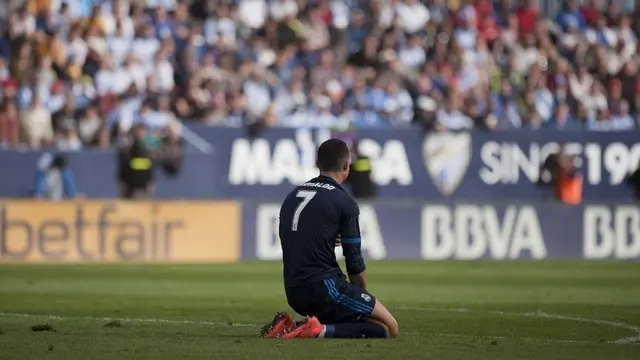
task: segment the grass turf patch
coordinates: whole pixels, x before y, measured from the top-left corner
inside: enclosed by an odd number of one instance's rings
[[[42,356],[53,359],[177,359],[203,358],[262,359],[273,357],[279,359],[390,359],[394,358],[473,359],[636,359],[640,357],[640,273],[640,263],[618,262],[369,262],[370,289],[399,319],[401,337],[391,341],[367,340],[271,341],[255,338],[260,325],[268,322],[276,311],[287,309],[282,286],[280,263],[252,262],[228,265],[3,265],[0,274],[0,327],[4,333],[0,338],[0,359],[21,359]],[[33,325],[47,325],[56,331],[32,331]]]

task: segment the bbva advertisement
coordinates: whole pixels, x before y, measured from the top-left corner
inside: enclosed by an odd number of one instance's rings
[[[551,259],[579,259],[600,260],[605,259],[640,260],[640,206],[633,204],[612,206],[602,205],[591,205],[572,207],[549,203],[534,205],[450,204],[415,205],[387,203],[360,204],[360,222],[363,254],[370,259],[474,260],[481,259],[505,260],[528,259],[536,260]],[[278,235],[279,205],[272,203],[245,205],[243,209],[243,244],[242,257],[248,259],[276,260],[282,257]],[[340,258],[341,250],[337,247],[336,253]]]

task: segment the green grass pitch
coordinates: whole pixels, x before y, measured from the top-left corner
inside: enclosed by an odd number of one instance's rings
[[[276,311],[286,309],[281,280],[281,265],[274,262],[246,262],[230,265],[0,265],[0,359],[350,359],[434,359],[438,360],[455,359],[640,359],[640,263],[626,262],[369,262],[369,288],[398,318],[401,334],[396,340],[267,340],[257,338],[258,325],[269,321]]]

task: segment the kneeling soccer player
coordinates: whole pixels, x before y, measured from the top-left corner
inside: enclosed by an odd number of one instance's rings
[[[385,338],[398,336],[398,325],[395,319],[382,303],[366,290],[365,266],[361,251],[359,221],[359,206],[341,185],[348,176],[350,165],[350,152],[346,143],[337,139],[329,139],[318,148],[317,165],[320,171],[319,176],[295,188],[285,199],[280,210],[279,234],[283,251],[284,281],[288,304],[298,313],[307,317],[302,323],[297,323],[286,313],[277,313],[272,322],[262,328],[260,335],[267,338]],[[342,245],[349,281],[340,268],[335,256],[336,245]]]

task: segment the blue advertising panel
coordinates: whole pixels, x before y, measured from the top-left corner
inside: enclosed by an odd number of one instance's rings
[[[551,190],[537,185],[541,163],[551,154],[558,151],[560,144],[566,145],[567,151],[577,157],[577,163],[584,178],[584,200],[627,200],[632,198],[632,191],[623,181],[640,164],[640,132],[601,133],[585,132],[494,132],[450,133],[426,135],[415,129],[362,130],[349,134],[339,134],[322,131],[283,129],[269,129],[257,138],[247,138],[245,130],[200,127],[195,130],[216,148],[216,168],[226,172],[226,180],[219,183],[221,195],[234,198],[280,199],[291,189],[291,185],[301,183],[316,175],[315,152],[318,145],[331,136],[339,136],[360,141],[360,151],[373,160],[372,180],[377,184],[381,198],[421,198],[427,200],[443,200],[450,196],[471,200],[508,199],[536,200],[551,196]]]
[[[361,204],[360,224],[362,233],[362,246],[364,255],[370,259],[474,260],[479,259],[505,260],[526,259],[538,260],[547,259],[609,259],[640,260],[640,207],[634,204],[613,206],[595,205],[571,207],[550,203],[531,205],[448,204],[444,203],[420,205],[380,203]],[[282,257],[278,235],[278,204],[245,204],[243,206],[242,237],[242,259],[278,260]],[[336,255],[342,254],[340,248],[336,248]]]
[[[187,153],[183,172],[175,178],[158,177],[157,194],[158,198],[252,199],[269,201],[282,199],[291,189],[293,184],[299,184],[317,175],[315,156],[317,145],[333,135],[351,141],[358,138],[361,152],[372,159],[372,178],[382,199],[416,198],[425,201],[445,201],[450,198],[474,202],[494,200],[536,201],[553,196],[551,189],[537,185],[541,163],[564,143],[568,152],[575,155],[584,180],[584,200],[589,201],[629,201],[634,193],[623,181],[640,164],[640,132],[599,133],[587,132],[479,132],[434,134],[426,135],[417,129],[361,130],[349,134],[320,131],[285,129],[268,129],[257,137],[250,138],[244,129],[197,126],[191,129],[213,146],[212,153]],[[79,190],[90,197],[114,197],[117,193],[115,153],[108,151],[84,151],[70,155],[70,163],[76,175]],[[24,197],[32,190],[33,176],[41,152],[0,151],[0,197]]]

